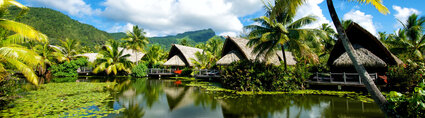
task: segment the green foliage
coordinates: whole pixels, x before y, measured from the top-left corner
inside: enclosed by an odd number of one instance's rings
[[[68,61],[64,62],[64,63],[51,66],[49,69],[53,74],[53,76],[60,77],[74,77],[78,76],[77,70],[80,66],[81,67],[87,66],[88,62],[89,61],[85,58],[79,58],[79,59]]]
[[[312,64],[301,63],[297,63],[295,66],[291,67],[288,68],[287,76],[291,78],[295,78],[293,80],[295,81],[297,85],[301,85],[301,88],[304,89],[304,84],[309,78],[312,74],[310,70],[308,70],[312,68]]]
[[[195,45],[196,42],[191,39],[188,37],[184,37],[176,40],[178,41],[178,44],[185,46],[193,47],[191,46]]]
[[[147,70],[148,68],[146,63],[139,63],[139,64],[133,67],[132,69],[132,73],[131,75],[135,77],[143,77],[147,76]]]
[[[266,65],[265,63],[246,61],[248,60],[243,60],[239,61],[233,63],[226,67],[222,72],[222,77],[221,81],[224,87],[229,89],[241,91],[289,91],[294,90],[299,88],[295,79],[284,75],[288,74],[282,68],[270,65]]]
[[[182,71],[180,75],[181,76],[186,76],[184,77],[193,76],[191,75],[193,71],[191,68],[187,68],[187,67],[183,69],[182,70]]]
[[[0,80],[0,106],[6,106],[8,104],[18,96],[18,93],[22,92],[23,89],[20,89],[20,87],[19,80],[17,78],[7,77],[7,78]],[[0,110],[1,110],[5,107],[1,107]]]
[[[393,110],[394,113],[399,115],[399,117],[419,118],[425,116],[425,83],[423,80],[418,86],[414,88],[414,90],[412,94],[404,95],[400,93],[393,91],[388,95],[387,94],[387,99],[389,103],[390,103],[388,107]]]
[[[41,85],[41,89],[32,91],[28,91],[30,92],[22,98],[18,99],[12,104],[13,108],[8,109],[1,112],[0,116],[5,117],[73,117],[77,116],[92,117],[103,117],[108,114],[113,113],[118,113],[124,109],[115,110],[106,103],[113,98],[110,93],[105,91],[104,87],[113,85],[116,83],[99,83],[73,82],[71,83],[52,83]]]
[[[24,16],[18,19],[18,21],[29,25],[44,33],[49,37],[49,41],[53,44],[56,45],[60,44],[60,40],[66,38],[75,39],[81,42],[81,46],[87,46],[93,50],[94,50],[95,45],[99,45],[103,44],[107,39],[114,38],[106,32],[99,30],[93,26],[82,23],[72,19],[68,16],[58,11],[53,10],[48,8],[40,8],[30,7],[31,10]],[[11,15],[6,17],[11,17],[20,12],[20,10],[16,8],[9,8]]]
[[[141,58],[142,62],[147,63],[147,66],[153,68],[158,68],[156,67],[160,66],[166,61],[168,54],[159,44],[154,44],[149,47],[147,53]]]
[[[411,91],[412,87],[416,86],[417,84],[423,80],[423,76],[425,75],[425,64],[422,62],[415,62],[408,60],[406,65],[400,66],[390,66],[388,69],[387,75],[389,76],[388,80],[388,84],[387,84],[389,89],[399,91]]]
[[[124,50],[119,51],[119,47],[121,47],[121,43],[117,41],[113,40],[109,40],[99,53],[100,53],[100,57],[99,57],[95,60],[96,68],[92,71],[95,73],[102,72],[100,71],[105,71],[107,75],[111,74],[112,71],[114,75],[117,75],[119,71],[120,72],[124,71],[128,74],[132,73],[131,72],[131,68],[133,65],[131,61],[126,58],[130,56],[130,54],[124,54],[123,52]]]
[[[204,42],[213,37],[214,35],[215,37],[215,32],[211,29],[204,29],[206,30],[191,31],[178,34],[174,36],[156,37],[149,38],[149,42],[152,44],[159,44],[167,49],[169,49],[172,43],[173,44],[177,44],[179,39],[186,37],[193,40],[195,43]]]

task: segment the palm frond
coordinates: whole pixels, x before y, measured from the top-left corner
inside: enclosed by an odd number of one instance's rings
[[[16,34],[21,34],[22,39],[23,38],[28,38],[26,39],[42,42],[47,42],[48,40],[47,36],[40,32],[39,32],[30,26],[27,25],[22,23],[17,22],[10,20],[4,19],[0,19],[0,27],[2,27],[6,29],[18,33]]]
[[[386,15],[386,14],[390,13],[390,12],[387,7],[386,8],[383,4],[383,1],[381,0],[350,0],[348,1],[352,1],[365,4],[371,4],[381,13]]]

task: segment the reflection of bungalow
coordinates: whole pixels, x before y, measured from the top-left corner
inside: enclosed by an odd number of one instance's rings
[[[192,94],[194,90],[191,90],[194,88],[190,87],[165,87],[164,90],[170,110],[171,111],[176,110],[182,108],[191,104],[193,104],[194,99],[193,98]]]
[[[377,38],[357,24],[353,22],[346,30],[346,34],[353,46],[358,57],[358,61],[366,68],[368,72],[384,72],[387,70],[387,66],[394,65],[399,65],[404,63],[400,60],[389,51]],[[338,40],[333,49],[328,60],[328,64],[333,72],[356,72],[356,71],[343,46],[341,40]]]
[[[228,37],[227,37],[222,50],[222,57],[218,62],[217,60],[217,65],[228,65],[231,63],[236,61],[245,59],[254,60],[259,59],[257,60],[264,61],[264,57],[257,58],[257,54],[253,54],[253,48],[248,46],[247,45],[247,44],[249,40],[240,38]],[[281,51],[276,51],[276,55],[270,58],[268,58],[268,63],[272,63],[274,65],[280,65],[280,61],[283,61],[283,55]],[[285,53],[287,60],[287,65],[295,65],[296,63],[295,59],[291,52],[285,52]]]
[[[195,65],[193,63],[191,59],[191,58],[196,59],[197,59],[195,55],[196,52],[203,52],[203,50],[198,48],[183,46],[184,45],[173,44],[170,50],[167,60],[168,61],[163,64],[165,66],[187,66],[191,67]]]
[[[141,59],[145,54],[141,52],[135,52],[131,49],[129,49],[119,48],[120,51],[124,49],[123,54],[123,55],[130,54],[130,55],[131,56],[126,58],[130,60],[130,61],[134,63],[140,60],[141,60]],[[86,53],[82,54],[79,54],[75,56],[87,57],[89,62],[93,62],[97,59],[98,55],[98,53]]]

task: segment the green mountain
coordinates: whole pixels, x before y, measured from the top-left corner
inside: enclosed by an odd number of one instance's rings
[[[176,35],[161,37],[153,37],[149,38],[150,43],[153,44],[157,44],[155,43],[162,45],[162,46],[167,48],[171,46],[171,44],[179,43],[178,42],[177,40],[182,38],[187,37],[191,39],[197,43],[201,42],[205,42],[209,39],[215,36],[215,32],[211,29],[205,29],[203,30],[192,31],[181,33]],[[125,33],[110,33],[110,35],[114,36],[115,39],[120,39],[125,37]]]
[[[58,11],[46,8],[37,8],[31,7],[29,12],[25,15],[17,20],[18,21],[26,24],[31,26],[45,34],[49,37],[49,42],[55,45],[61,43],[58,41],[66,38],[75,39],[79,40],[82,46],[87,46],[92,49],[97,45],[102,45],[107,39],[111,39],[114,37],[104,31],[102,31],[90,25],[81,23]],[[10,14],[8,17],[10,18],[16,14],[19,13],[20,9],[14,8],[9,9]]]

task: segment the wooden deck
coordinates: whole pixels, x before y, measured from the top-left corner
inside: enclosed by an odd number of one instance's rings
[[[147,70],[148,76],[171,76],[176,74],[174,72],[177,70],[175,69],[164,69],[154,68],[150,68]]]
[[[87,75],[93,72],[93,69],[90,67],[81,67],[77,69],[77,73],[80,74],[86,74]]]
[[[332,86],[345,86],[360,87],[364,87],[364,85],[358,73],[315,73],[314,77],[308,81],[307,82],[308,84],[313,85],[322,85],[327,86],[325,85]],[[369,74],[373,80],[374,81],[376,81],[378,77],[377,73],[371,73]]]
[[[201,69],[199,70],[195,70],[195,78],[211,78],[209,79],[214,78],[219,78],[221,77],[220,72],[219,70],[211,70],[205,69]]]

